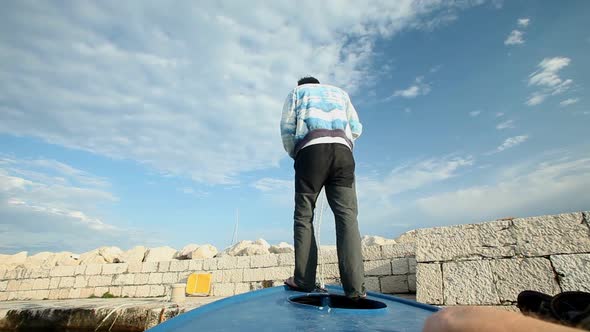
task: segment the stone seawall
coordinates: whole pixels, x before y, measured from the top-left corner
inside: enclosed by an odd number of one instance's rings
[[[518,293],[526,289],[539,291],[550,294],[574,290],[590,292],[590,212],[580,212],[548,216],[511,219],[477,224],[435,228],[418,230],[416,242],[417,276],[417,300],[426,303],[449,306],[456,305],[515,305]]]
[[[580,212],[548,216],[510,219],[474,224],[415,230],[395,245],[369,246],[363,247],[367,289],[384,293],[416,293],[417,301],[438,305],[483,305],[506,306],[514,305],[519,292],[526,289],[536,290],[551,294],[571,290],[590,291],[590,212]],[[229,296],[280,284],[293,273],[294,255],[290,253],[252,256],[227,256],[210,259],[66,266],[58,266],[51,268],[32,268],[0,269],[0,301],[38,299],[69,299],[99,297],[107,292],[118,297],[169,297],[171,285],[185,280],[191,272],[212,273],[212,296]],[[322,259],[324,266],[323,273],[326,283],[339,283],[336,250],[322,250]]]
[[[294,255],[290,253],[252,256],[228,256],[217,258],[194,260],[177,260],[157,262],[102,264],[71,266],[57,266],[49,269],[37,268],[29,269],[19,268],[8,270],[0,270],[0,301],[11,300],[74,299],[78,298],[99,297],[108,292],[117,297],[162,297],[170,295],[170,285],[185,281],[189,274],[195,272],[212,274],[212,285],[211,296],[229,296],[246,292],[256,289],[282,284],[285,279],[292,275],[294,267]],[[363,248],[367,288],[371,290],[386,293],[402,293],[415,292],[415,270],[416,262],[414,258],[415,246],[412,242],[394,245],[380,246],[368,246]],[[339,283],[339,277],[336,250],[322,250],[323,277],[330,284]]]

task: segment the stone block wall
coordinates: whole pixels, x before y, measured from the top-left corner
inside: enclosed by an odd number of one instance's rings
[[[212,285],[211,296],[229,296],[253,290],[282,284],[284,280],[292,275],[294,267],[294,257],[291,253],[253,256],[228,256],[217,258],[198,260],[179,260],[156,262],[83,265],[77,266],[57,266],[50,269],[0,269],[0,301],[15,300],[69,299],[99,297],[107,292],[118,297],[160,297],[169,296],[171,284],[183,282],[192,272],[212,273]],[[415,244],[396,244],[397,245],[363,247],[363,251],[367,286],[370,290],[386,293],[402,293],[415,292],[416,261],[414,257]],[[323,250],[321,257],[325,281],[330,284],[339,283],[339,277],[336,250]]]
[[[518,295],[523,289],[535,290],[550,294],[573,290],[590,291],[590,212],[579,212],[548,216],[511,219],[477,224],[423,229],[417,231],[416,254],[417,266],[416,270],[417,300],[426,303],[449,306],[456,305],[514,305]]]

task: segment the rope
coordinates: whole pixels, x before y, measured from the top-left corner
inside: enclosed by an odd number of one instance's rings
[[[319,264],[319,282],[321,288],[325,288],[325,281],[323,276],[324,272],[324,267],[321,250],[321,226],[323,215],[326,197],[325,194],[325,189],[320,192],[321,199],[320,210],[317,226],[316,228],[317,236],[315,237],[316,243],[316,247],[318,248]],[[324,195],[321,195],[323,191]]]

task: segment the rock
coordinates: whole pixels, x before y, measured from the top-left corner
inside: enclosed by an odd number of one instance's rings
[[[25,263],[27,256],[28,253],[25,251],[12,255],[8,255],[0,254],[0,265],[9,266],[14,266]]]
[[[80,255],[71,253],[72,252],[61,252],[54,254],[51,259],[46,262],[47,265],[56,266],[76,266],[80,264]]]
[[[202,259],[213,258],[218,252],[217,248],[209,244],[205,244],[205,245],[200,246],[189,254],[188,258],[191,259]]]
[[[266,248],[267,249],[271,248],[270,247],[270,244],[266,241],[263,239],[259,239],[255,241],[254,244],[260,245]]]
[[[262,255],[266,255],[270,254],[269,249],[264,246],[265,245],[259,244],[253,244],[243,249],[236,254],[236,256],[247,256]]]
[[[270,253],[276,254],[287,253],[293,253],[294,251],[294,246],[291,245],[285,242],[281,242],[277,245],[274,245],[269,248]]]
[[[80,265],[99,264],[103,264],[107,263],[104,257],[99,253],[99,249],[94,249],[94,250],[87,252],[84,253],[80,255]]]
[[[201,246],[197,244],[188,244],[179,251],[177,252],[176,257],[178,259],[190,259],[190,257],[191,253],[198,249]]]
[[[166,246],[161,247],[153,248],[148,249],[145,255],[144,262],[150,262],[167,261],[172,260],[177,252],[177,250],[173,248]]]
[[[379,236],[372,236],[364,235],[361,241],[362,246],[384,245],[392,245],[396,243],[396,241],[391,239],[387,239]]]
[[[395,240],[396,243],[412,243],[416,242],[417,235],[417,231],[415,230],[411,230],[402,234],[396,239]]]
[[[47,268],[55,266],[55,262],[51,265],[44,264],[56,254],[49,252],[41,252],[34,255],[27,257],[24,263],[24,265],[28,267],[29,268]]]
[[[142,246],[135,246],[135,247],[120,254],[120,262],[125,263],[139,263],[143,262],[147,249],[146,247]]]
[[[247,240],[243,240],[229,247],[224,250],[219,254],[217,256],[221,257],[222,256],[228,256],[226,255],[233,256],[237,256],[237,253],[241,251],[252,244],[254,242]]]
[[[116,247],[112,246],[114,247],[102,247],[98,249],[98,253],[102,256],[107,263],[117,263],[121,262],[121,256],[123,252],[120,248]]]

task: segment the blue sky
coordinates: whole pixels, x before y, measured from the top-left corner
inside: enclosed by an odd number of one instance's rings
[[[239,239],[292,242],[293,167],[280,142],[279,125],[282,102],[299,77],[312,74],[322,81],[348,90],[365,130],[355,147],[361,234],[394,237],[410,229],[588,209],[590,177],[589,107],[587,89],[590,84],[590,34],[587,28],[588,1],[373,1],[365,3],[343,1],[317,1],[203,2],[38,2],[22,1],[6,3],[0,13],[0,253],[68,250],[80,253],[107,244],[126,249],[134,245],[182,247],[189,243],[210,243],[221,249],[230,244],[238,209],[240,218]],[[322,244],[334,244],[333,218],[328,211],[322,224]]]

